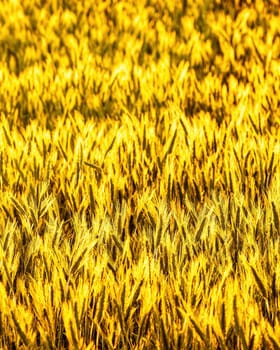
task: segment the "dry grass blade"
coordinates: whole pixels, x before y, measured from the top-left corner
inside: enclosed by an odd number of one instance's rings
[[[101,322],[103,314],[104,314],[105,299],[106,295],[106,289],[104,285],[101,292],[101,294],[99,296],[98,311],[96,317],[96,322],[99,324]]]
[[[262,281],[257,272],[253,266],[251,266],[251,270],[253,274],[255,280],[260,292],[261,292],[261,295],[265,298],[267,298],[267,292],[265,287]]]
[[[25,216],[27,212],[24,206],[24,205],[21,204],[17,199],[12,197],[11,200],[12,204],[13,202],[14,207],[18,212],[20,215],[21,216]]]
[[[82,268],[82,262],[88,250],[87,246],[83,251],[80,252],[78,257],[76,261],[71,265],[71,271],[74,275],[75,274],[79,271],[78,270]]]
[[[206,221],[207,221],[206,217],[204,217],[197,230],[195,234],[195,242],[198,242],[201,238],[202,233],[205,226]]]
[[[90,204],[90,208],[93,215],[94,215],[95,211],[95,202],[93,193],[93,189],[91,184],[89,184],[89,190]]]
[[[76,332],[74,328],[72,320],[70,320],[70,326],[71,338],[72,344],[74,349],[79,350],[79,344]]]
[[[65,160],[68,162],[68,158],[66,153],[63,148],[60,142],[58,140],[58,143],[59,149]]]
[[[29,347],[32,346],[29,340],[28,339],[28,338],[22,329],[13,311],[11,311],[11,315],[15,326],[18,333],[21,339],[25,346]]]
[[[116,303],[116,307],[118,316],[118,320],[122,331],[122,336],[126,347],[130,348],[131,347],[131,343],[128,337],[127,332],[125,325],[124,316],[122,313],[121,309],[118,303]]]
[[[223,205],[219,204],[220,222],[222,229],[223,230],[227,229],[226,228],[226,224],[224,215],[222,206]]]
[[[188,137],[188,133],[185,125],[182,119],[180,117],[180,122],[183,129],[184,130],[185,138],[186,145],[189,147]]]
[[[197,324],[191,317],[190,320],[196,332],[204,343],[206,347],[210,349],[211,348],[210,345],[209,340],[208,340],[206,335]]]
[[[114,278],[116,282],[118,281],[117,276],[117,272],[113,265],[109,262],[108,261],[107,265],[109,269],[113,274]]]
[[[280,230],[279,217],[276,207],[275,203],[272,200],[272,204],[271,202],[272,205],[273,213],[274,226],[276,230],[279,234],[280,231],[278,230]]]
[[[236,295],[234,296],[233,305],[233,311],[235,327],[236,332],[239,337],[240,337],[242,345],[244,350],[248,350],[248,346],[245,337],[244,332],[240,324],[238,316],[237,303],[236,299]]]
[[[164,350],[168,350],[170,349],[168,340],[168,336],[163,322],[162,318],[159,319],[160,325],[161,334],[162,340],[162,345]]]
[[[122,254],[123,252],[123,245],[116,235],[112,234],[112,238],[117,247],[120,251]]]
[[[8,146],[12,147],[12,143],[11,139],[9,135],[10,134],[4,125],[2,129],[7,142]]]
[[[2,261],[2,262],[5,272],[8,283],[9,289],[11,292],[13,289],[13,282],[10,275],[10,272],[6,264],[5,260]]]
[[[222,302],[221,308],[220,323],[221,329],[223,333],[224,336],[226,333],[226,311],[225,304],[226,303]]]
[[[102,168],[96,165],[86,161],[82,162],[86,165],[99,172],[102,173]]]
[[[108,154],[112,149],[116,140],[116,136],[115,135],[113,139],[112,140],[112,141],[106,151],[103,158],[103,163],[105,159]]]
[[[233,153],[237,163],[240,174],[242,175],[243,172],[242,169],[240,162],[240,160],[234,147],[233,149]]]
[[[168,155],[171,154],[174,146],[177,134],[177,129],[176,129],[171,140],[169,145],[161,161],[161,163],[162,165],[165,161]]]
[[[248,349],[249,350],[250,350],[254,349],[255,335],[252,335],[252,336],[249,342]]]
[[[256,134],[259,134],[259,131],[250,114],[248,114],[248,116],[252,126],[253,126],[253,128]]]
[[[235,227],[236,231],[238,229],[240,229],[240,222],[241,224],[240,215],[240,207],[238,207],[237,210],[236,214]]]
[[[278,289],[276,285],[277,281],[276,277],[276,273],[274,271],[272,279],[271,294],[274,301],[275,302],[277,303],[277,299],[279,294]]]
[[[135,305],[137,305],[137,301],[139,297],[140,291],[143,284],[143,280],[142,280],[137,287],[130,303],[126,311],[124,316],[124,320],[127,321],[129,318],[132,310]]]
[[[162,237],[163,231],[163,221],[161,216],[160,215],[160,220],[159,225],[157,229],[156,236],[155,245],[156,250],[159,245]]]
[[[151,316],[152,310],[150,310],[142,319],[140,322],[140,324],[137,337],[136,343],[137,343],[139,347],[141,340],[147,336],[149,329],[150,318]]]
[[[276,350],[280,350],[280,344],[277,340],[272,337],[273,336],[268,335],[268,337],[273,346],[273,349]]]
[[[261,57],[263,56],[261,55],[259,50],[255,42],[256,41],[252,39],[252,42],[257,56],[260,61],[263,65],[264,67],[265,65],[265,58]]]

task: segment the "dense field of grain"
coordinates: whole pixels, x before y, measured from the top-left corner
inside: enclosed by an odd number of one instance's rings
[[[280,28],[279,0],[174,0],[105,1],[45,0],[3,0],[0,4],[0,325],[0,349],[138,349],[146,350],[161,349],[280,349]]]

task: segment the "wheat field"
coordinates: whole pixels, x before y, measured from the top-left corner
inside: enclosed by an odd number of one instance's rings
[[[2,0],[0,6],[0,349],[42,349],[123,350],[184,349],[189,350],[280,349],[280,130],[280,17],[278,0],[191,0],[138,0],[75,1],[71,0]]]

